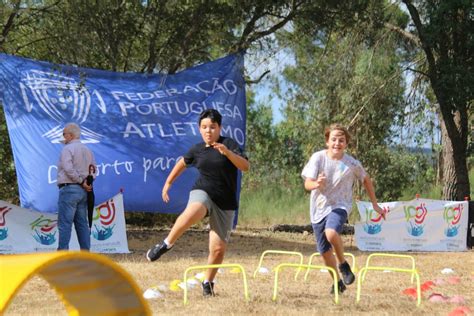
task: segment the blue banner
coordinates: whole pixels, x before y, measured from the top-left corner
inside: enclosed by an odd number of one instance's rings
[[[179,213],[185,208],[189,192],[197,176],[197,170],[190,168],[177,180],[169,192],[171,201],[165,204],[161,198],[161,191],[166,178],[178,159],[194,144],[202,141],[198,126],[198,117],[203,109],[216,108],[223,116],[222,135],[231,137],[243,148],[245,144],[246,104],[243,70],[243,54],[232,55],[188,69],[173,75],[151,75],[135,73],[121,73],[54,64],[0,54],[0,100],[3,105],[13,152],[22,207],[34,209],[43,212],[56,212],[58,192],[56,182],[58,157],[63,146],[60,142],[64,125],[69,122],[80,124],[82,131],[81,140],[94,152],[98,168],[96,181],[94,182],[96,201],[105,201],[123,189],[125,209],[129,211],[142,211],[166,213]]]

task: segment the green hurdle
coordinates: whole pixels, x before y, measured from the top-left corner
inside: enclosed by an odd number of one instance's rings
[[[188,303],[187,294],[187,287],[188,273],[193,270],[209,269],[214,268],[235,268],[239,269],[242,274],[242,275],[244,294],[245,298],[248,302],[249,298],[247,280],[245,270],[240,264],[211,264],[207,265],[203,265],[195,266],[190,267],[185,270],[183,279],[184,287],[184,296],[183,301],[185,305]]]
[[[259,263],[256,269],[253,274],[253,278],[255,278],[257,273],[261,267],[265,255],[270,254],[277,254],[290,255],[297,256],[301,259],[299,263],[300,267],[297,271],[295,276],[295,280],[296,280],[300,271],[302,266],[304,266],[303,263],[303,257],[302,253],[298,252],[291,251],[271,250],[265,250],[260,257]]]
[[[346,256],[350,256],[352,259],[352,266],[351,266],[353,273],[357,273],[357,270],[355,256],[351,253],[345,253],[342,255]],[[312,263],[314,257],[319,256],[321,255],[317,252],[318,253],[313,253],[310,257],[308,262],[308,266],[310,266]],[[304,279],[306,281],[310,271],[312,270],[308,268],[305,274]]]
[[[274,301],[277,299],[279,274],[280,270],[287,267],[298,268],[298,272],[301,269],[326,269],[331,272],[333,277],[334,283],[334,293],[335,297],[334,299],[336,304],[340,303],[339,302],[338,284],[336,271],[332,268],[327,266],[319,265],[294,264],[290,263],[282,263],[277,266],[275,270],[275,273],[274,288],[272,300]]]

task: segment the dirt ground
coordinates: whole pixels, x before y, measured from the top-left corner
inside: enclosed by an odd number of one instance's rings
[[[295,263],[299,261],[298,257],[285,255],[267,255],[262,265],[271,272],[267,274],[258,273],[252,278],[264,250],[279,250],[300,252],[304,257],[305,264],[315,251],[313,236],[307,233],[272,232],[264,229],[247,229],[234,231],[224,263],[242,265],[246,273],[250,298],[248,302],[244,298],[242,275],[228,268],[217,275],[215,290],[218,296],[211,298],[203,298],[200,286],[189,289],[189,303],[183,306],[183,290],[174,291],[169,288],[173,280],[182,279],[186,267],[207,264],[208,233],[203,230],[189,230],[177,243],[173,249],[156,262],[150,263],[145,258],[145,252],[150,246],[166,237],[168,230],[151,230],[127,229],[130,254],[107,255],[132,275],[142,292],[154,286],[165,288],[162,298],[147,300],[154,315],[245,315],[250,314],[273,315],[292,315],[296,314],[311,315],[447,315],[460,306],[474,314],[474,251],[451,253],[443,252],[433,253],[403,253],[414,256],[422,284],[428,281],[438,283],[423,291],[421,307],[417,307],[415,299],[402,293],[405,289],[415,287],[408,274],[383,271],[369,271],[363,283],[360,302],[356,303],[357,280],[341,295],[339,304],[334,304],[334,296],[329,293],[331,282],[329,274],[314,269],[304,282],[304,270],[295,281],[295,269],[281,271],[276,302],[272,300],[275,276],[272,269],[282,262]],[[35,277],[21,289],[4,315],[65,315],[65,309],[52,288],[42,279]],[[345,251],[355,255],[357,271],[364,266],[369,253],[357,250],[353,236],[344,236]],[[411,260],[396,258],[379,258],[373,263],[378,265],[411,268]],[[435,293],[442,294],[447,300],[443,303],[431,302],[428,298]],[[445,267],[454,270],[451,274],[440,273]],[[312,264],[323,264],[317,256]]]

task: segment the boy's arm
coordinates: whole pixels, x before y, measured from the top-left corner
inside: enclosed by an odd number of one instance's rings
[[[249,170],[250,166],[250,165],[249,161],[245,158],[237,154],[232,151],[228,150],[224,155],[234,164],[234,166],[240,170],[245,172]]]
[[[162,198],[164,202],[168,203],[170,199],[169,198],[168,192],[172,184],[181,173],[186,169],[186,165],[183,158],[180,158],[175,165],[167,178],[162,190]]]
[[[370,200],[372,203],[373,208],[377,213],[381,214],[384,219],[385,219],[385,211],[379,206],[376,198],[375,193],[374,187],[369,175],[368,174],[364,177],[363,182],[363,184],[365,188]]]
[[[220,143],[214,143],[212,147],[217,150],[223,155],[224,155],[231,161],[234,166],[240,170],[245,172],[249,170],[250,166],[249,160],[235,153],[231,150],[225,145]]]

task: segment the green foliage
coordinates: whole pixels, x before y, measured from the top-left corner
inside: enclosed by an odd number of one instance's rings
[[[373,179],[377,196],[380,201],[394,201],[398,200],[404,196],[408,190],[417,191],[409,193],[413,196],[428,189],[434,181],[434,175],[426,157],[421,154],[411,153],[402,148],[374,148],[374,150],[368,151],[364,157],[367,161],[363,163]]]
[[[251,171],[245,177],[246,184],[254,187],[261,183],[261,179],[267,178],[269,174],[273,174],[278,167],[278,164],[275,164],[273,159],[267,159],[274,155],[276,144],[276,139],[272,125],[272,110],[270,106],[256,105],[250,103],[247,112],[247,141],[246,148],[249,158],[252,163]]]
[[[0,139],[2,139],[4,143],[0,147],[0,200],[5,200],[15,204],[19,204],[17,185],[16,174],[12,157],[12,152],[10,144],[10,141],[6,125],[5,118],[3,111],[3,106],[0,106]]]
[[[396,37],[379,27],[385,22],[382,8],[372,3],[372,16],[359,18],[351,28],[329,29],[323,28],[313,32],[308,28],[307,21],[296,23],[295,29],[287,32],[279,37],[280,43],[291,47],[295,55],[296,64],[285,69],[284,76],[290,84],[289,89],[283,93],[277,89],[277,93],[288,102],[284,110],[285,120],[275,128],[280,141],[290,140],[293,147],[291,151],[293,173],[299,175],[302,167],[312,153],[325,147],[323,129],[331,123],[338,122],[349,126],[354,138],[348,151],[362,162],[371,176],[376,180],[377,196],[382,200],[393,200],[399,197],[403,189],[417,174],[413,167],[416,158],[402,151],[390,149],[394,138],[394,127],[403,115],[405,106],[403,99],[404,80],[399,67],[401,60],[397,50],[400,44]],[[396,8],[386,12],[385,20],[394,19],[395,24],[406,22]]]

